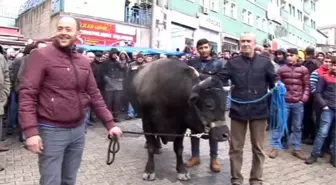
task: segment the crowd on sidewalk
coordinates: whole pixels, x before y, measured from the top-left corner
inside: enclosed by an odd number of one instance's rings
[[[164,55],[156,56],[145,55],[142,51],[130,53],[113,49],[107,52],[87,52],[77,49],[71,44],[63,47],[64,37],[60,37],[58,41],[53,42],[52,46],[40,41],[27,45],[23,51],[17,52],[10,48],[5,51],[0,47],[0,116],[0,132],[2,141],[7,136],[18,132],[22,142],[29,138],[36,136],[39,131],[43,137],[58,129],[63,124],[62,120],[77,120],[82,119],[64,111],[70,109],[80,111],[84,107],[86,112],[85,127],[95,123],[99,117],[111,134],[120,134],[119,130],[113,130],[113,123],[136,118],[137,115],[128,99],[125,95],[132,76],[145,65],[156,60],[169,57]],[[193,67],[202,74],[213,75],[219,72],[223,80],[231,80],[235,85],[231,93],[236,94],[239,88],[244,89],[250,84],[255,85],[254,89],[249,89],[247,95],[258,96],[264,91],[256,79],[264,78],[263,73],[268,75],[266,79],[267,83],[273,84],[273,78],[279,80],[285,85],[287,93],[285,98],[289,129],[293,138],[286,143],[283,127],[268,128],[272,134],[271,143],[272,148],[267,155],[273,159],[278,158],[280,151],[289,148],[289,143],[293,145],[293,155],[307,164],[313,164],[322,156],[330,154],[330,163],[336,168],[336,140],[335,136],[336,90],[336,57],[328,53],[316,52],[313,47],[307,47],[304,52],[295,48],[280,49],[272,51],[270,45],[266,44],[261,48],[255,48],[253,36],[245,34],[246,40],[241,40],[242,48],[242,53],[226,50],[217,54],[211,50],[210,42],[205,39],[199,40],[196,47],[197,53],[188,53],[188,49],[183,57],[172,57]],[[222,102],[232,109],[230,113],[233,137],[230,147],[230,155],[234,178],[232,183],[241,184],[242,178],[240,172],[242,157],[242,149],[245,137],[240,131],[246,129],[246,123],[240,119],[249,120],[245,115],[253,115],[255,120],[250,128],[251,132],[255,131],[253,140],[254,164],[256,169],[250,174],[255,177],[251,182],[261,182],[263,157],[262,150],[264,135],[256,134],[268,124],[259,120],[268,117],[266,105],[255,105],[253,112],[247,113],[248,108],[227,102]],[[218,173],[221,167],[217,160],[218,143],[210,142],[211,170]],[[190,167],[200,164],[199,149],[199,141],[192,140],[192,156],[185,166]],[[67,67],[61,62],[52,65],[35,62],[43,56],[45,61],[60,57],[69,63],[79,66]],[[37,120],[27,113],[36,114],[34,106],[42,102],[53,106],[53,108],[44,107],[41,103],[37,109],[39,122],[39,130],[33,122]],[[244,72],[245,68],[235,71],[234,75],[229,71],[238,65],[247,63],[251,66],[252,72]],[[302,149],[302,143],[313,145],[312,153],[307,156]],[[90,59],[90,66],[74,63],[86,59]],[[41,152],[39,148],[32,149],[32,145],[28,144],[27,148],[37,153]],[[77,124],[68,124],[76,127],[78,134],[82,131]],[[249,57],[241,54],[252,48]],[[9,150],[4,146],[0,146],[0,153]],[[77,89],[73,89],[74,80],[78,82]],[[52,89],[58,89],[60,94],[56,96]],[[65,72],[76,73],[70,78]],[[67,90],[60,92],[59,85]],[[59,120],[54,121],[52,117],[60,117]],[[78,100],[73,100],[73,96],[78,96]],[[48,69],[48,76],[43,72]],[[51,159],[44,159],[47,164]],[[82,147],[83,143],[75,143]],[[93,79],[89,78],[92,71]],[[44,174],[46,179],[49,174]],[[26,121],[23,125],[20,121]],[[88,93],[89,97],[84,92]]]

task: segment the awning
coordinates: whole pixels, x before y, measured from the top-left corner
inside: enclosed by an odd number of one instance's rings
[[[0,36],[13,37],[24,38],[24,36],[19,33],[19,28],[13,27],[8,27],[0,26]]]

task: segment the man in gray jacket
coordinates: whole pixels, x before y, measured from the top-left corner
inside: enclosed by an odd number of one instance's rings
[[[5,114],[4,108],[7,102],[9,94],[10,94],[10,78],[9,73],[8,64],[5,58],[1,53],[0,55],[0,139],[2,136],[3,122],[3,118],[4,112]],[[8,150],[8,148],[2,147],[0,147],[0,152],[3,152]],[[0,171],[3,171],[4,169],[0,164]]]

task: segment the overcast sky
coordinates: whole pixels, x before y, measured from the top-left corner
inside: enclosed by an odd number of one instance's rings
[[[316,5],[316,14],[317,21],[316,19],[317,26],[323,26],[327,25],[336,24],[336,12],[335,14],[336,8],[336,0],[318,0],[317,4]],[[328,17],[327,18],[326,14],[333,15]]]

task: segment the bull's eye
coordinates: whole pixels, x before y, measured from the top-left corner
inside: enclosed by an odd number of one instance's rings
[[[205,101],[205,105],[207,109],[209,109],[214,110],[215,108],[215,102],[214,101],[210,99],[206,99]]]

